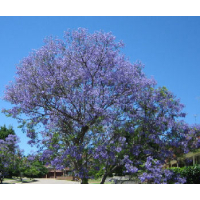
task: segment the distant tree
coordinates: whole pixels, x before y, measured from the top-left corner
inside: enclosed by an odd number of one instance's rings
[[[10,127],[8,128],[4,125],[5,126],[1,126],[0,129],[0,139],[3,139],[4,140],[7,136],[11,134],[12,135],[16,135],[14,131],[12,126],[8,126]]]
[[[12,127],[10,126],[8,129],[5,125],[1,127],[0,128],[0,170],[2,170],[5,176],[10,177],[19,173],[20,170],[19,165],[23,156],[23,151],[21,150],[20,149],[18,145],[19,139],[16,135]]]
[[[38,156],[32,156],[30,155],[26,157],[25,162],[24,175],[25,176],[31,178],[29,179],[36,178],[40,178],[47,174],[48,170],[44,165],[43,162],[40,161]]]
[[[18,157],[19,154],[17,153],[21,152],[19,149],[18,143],[18,139],[16,135],[9,135],[4,139],[6,140],[0,140],[0,171],[3,171],[4,175],[7,176],[12,177],[14,170],[16,170],[16,163],[19,158]]]

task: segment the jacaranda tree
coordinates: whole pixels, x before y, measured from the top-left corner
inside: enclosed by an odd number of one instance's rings
[[[143,148],[143,142],[148,139],[148,144],[143,153],[146,154],[145,162],[153,149],[159,149],[155,156],[166,158],[168,148],[158,148],[164,143],[165,133],[168,140],[168,146],[172,145],[172,150],[175,143],[170,134],[173,136],[173,131],[167,132],[172,129],[175,123],[175,119],[183,115],[181,111],[182,105],[170,95],[167,91],[155,90],[155,80],[146,78],[142,70],[143,66],[139,63],[133,64],[120,52],[120,48],[124,46],[122,42],[115,42],[115,38],[111,33],[97,32],[91,34],[81,28],[76,31],[67,31],[64,36],[64,40],[55,39],[51,37],[45,40],[45,45],[38,50],[33,51],[28,57],[24,58],[17,67],[17,75],[14,81],[7,86],[4,99],[12,103],[13,107],[9,110],[4,110],[7,114],[19,120],[27,134],[31,139],[29,143],[39,143],[40,138],[42,138],[41,144],[45,146],[42,158],[43,160],[47,159],[51,165],[57,168],[63,168],[68,165],[73,169],[75,174],[81,178],[83,183],[87,183],[92,171],[98,171],[98,164],[109,166],[113,166],[124,165],[129,172],[136,173],[141,159],[136,162],[136,152]],[[130,142],[126,143],[129,136],[124,136],[124,132],[116,129],[117,127],[122,129],[126,127],[126,134],[130,135]],[[133,124],[127,128],[127,125],[130,121]],[[44,129],[38,128],[41,124]],[[123,150],[122,155],[117,155]],[[152,148],[149,147],[152,140]],[[134,155],[130,155],[131,149]],[[37,136],[41,133],[41,137]]]
[[[5,169],[3,166],[3,164],[0,170],[6,171],[6,172],[11,178],[12,176],[12,175],[15,170],[15,166],[14,165],[16,160],[15,156],[18,150],[18,146],[17,145],[18,139],[16,135],[14,130],[13,130],[12,126],[9,126],[8,129],[5,125],[0,127],[0,137],[1,143],[0,147],[2,151],[1,157],[0,159],[3,160],[10,160],[9,165],[7,164],[6,170]]]
[[[177,119],[186,116],[182,111],[183,106],[175,96],[164,87],[156,89],[152,88],[149,91],[143,92],[134,107],[128,109],[129,117],[127,119],[125,124],[117,123],[116,127],[112,133],[112,139],[106,141],[95,149],[94,157],[96,160],[96,166],[100,166],[104,163],[102,184],[106,177],[117,170],[118,168],[122,168],[125,174],[133,174],[136,178],[143,177],[139,180],[145,180],[147,183],[147,179],[150,175],[145,172],[151,169],[151,174],[154,170],[157,174],[153,180],[156,183],[166,182],[164,183],[172,182],[171,177],[176,178],[167,170],[162,171],[162,166],[171,160],[178,159],[174,156],[180,156],[198,147],[198,143],[196,140],[200,130],[197,126],[192,128],[182,121]],[[178,179],[173,182],[178,182],[185,181],[180,178],[176,177]],[[155,165],[153,158],[157,160]],[[152,182],[152,175],[149,181]],[[137,107],[137,111],[136,113],[135,107]],[[165,177],[160,179],[157,177]],[[144,175],[141,174],[145,171]],[[160,166],[158,171],[158,165]]]
[[[4,174],[2,175],[12,177],[13,173],[14,175],[17,170],[18,172],[18,163],[21,159],[22,155],[22,151],[20,150],[18,145],[19,139],[16,135],[12,134],[8,134],[4,139],[0,139],[0,171]]]

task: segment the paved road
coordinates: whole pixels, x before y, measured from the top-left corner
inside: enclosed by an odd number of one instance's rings
[[[25,184],[80,184],[80,182],[73,181],[59,180],[53,179],[49,179],[43,178],[45,179],[39,178],[37,178],[33,180],[35,180],[35,181],[28,183],[22,183]]]
[[[47,178],[49,179],[45,178],[35,178],[33,182],[27,183],[22,183],[25,184],[80,184],[80,182],[72,181],[61,180],[51,179]]]
[[[40,178],[35,178],[34,180],[30,181],[31,180],[27,178],[23,178],[23,182],[20,182],[20,179],[7,180],[7,179],[3,181],[3,184],[80,184],[80,182],[73,181],[61,180],[52,179]]]

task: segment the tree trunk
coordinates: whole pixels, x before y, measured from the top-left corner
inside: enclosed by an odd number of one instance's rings
[[[107,177],[107,174],[104,174],[100,183],[100,184],[104,184]]]
[[[88,179],[84,178],[83,178],[81,182],[81,184],[88,184]]]
[[[14,173],[10,172],[9,171],[9,176],[8,174],[9,178],[12,178],[12,174]]]
[[[105,173],[103,176],[100,184],[104,184],[106,179],[108,175],[112,174],[119,166],[120,168],[120,165],[117,165],[113,167],[111,171],[110,169],[110,171]]]

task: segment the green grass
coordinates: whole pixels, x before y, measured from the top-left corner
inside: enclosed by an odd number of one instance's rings
[[[9,178],[4,178],[4,182],[6,180],[13,180],[15,179]]]
[[[101,180],[102,179],[89,179],[88,183],[91,184],[100,184]],[[106,182],[103,184],[112,184],[112,182]]]
[[[17,180],[10,178],[4,178],[3,181],[3,183],[12,184],[18,183],[18,180]]]
[[[26,183],[28,183],[34,181],[34,179],[31,179],[31,180],[28,178],[22,178],[22,182],[20,179],[21,178],[14,178],[16,179],[10,178],[4,178],[3,182],[10,183],[10,184],[19,183],[23,183],[21,184]]]
[[[88,182],[90,184],[100,184],[101,180],[101,178],[99,179],[89,179]],[[111,182],[106,182],[103,184],[114,184]],[[81,180],[78,181],[81,183]],[[67,181],[69,181],[68,179]]]

